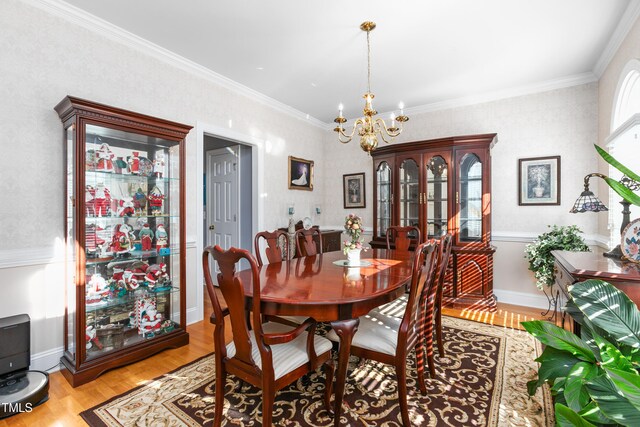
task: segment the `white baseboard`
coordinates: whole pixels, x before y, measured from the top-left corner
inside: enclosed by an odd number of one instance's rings
[[[540,290],[540,294],[534,294],[518,292],[506,290],[494,289],[494,293],[498,301],[498,302],[521,306],[532,307],[534,308],[547,309],[549,305],[548,300]]]
[[[60,368],[59,364],[64,351],[64,347],[59,347],[31,355],[30,369],[44,371],[48,370],[49,373],[55,372],[61,369]],[[187,324],[191,324],[201,320],[196,318],[198,314],[196,308],[191,308],[187,310]]]
[[[59,347],[31,355],[31,360],[30,369],[33,370],[48,371],[49,373],[54,372],[60,370],[60,360],[63,355],[64,349],[63,347]]]

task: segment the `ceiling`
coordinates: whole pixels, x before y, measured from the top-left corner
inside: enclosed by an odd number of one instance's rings
[[[375,94],[374,107],[381,112],[395,111],[402,101],[408,110],[436,103],[535,86],[561,80],[590,76],[603,53],[630,2],[636,4],[637,0],[414,0],[394,1],[360,0],[344,1],[256,0],[234,1],[192,0],[186,2],[171,0],[115,0],[105,1],[65,0],[70,4],[226,77],[326,123],[336,117],[338,104],[344,104],[346,117],[361,116],[367,75],[366,34],[358,27],[365,20],[375,21],[378,27],[371,33],[372,75],[371,89]]]

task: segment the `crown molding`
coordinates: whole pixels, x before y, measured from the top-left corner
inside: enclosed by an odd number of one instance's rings
[[[61,0],[22,0],[27,3],[128,47],[135,49],[192,74],[295,118],[305,121],[323,130],[332,130],[335,125],[331,122],[326,123],[270,97],[252,89],[155,44]],[[588,72],[518,87],[422,105],[405,109],[405,114],[413,115],[494,101],[590,83],[597,81],[640,14],[640,0],[631,0],[607,46],[594,68],[594,72]],[[390,111],[378,115],[389,115]]]
[[[408,108],[404,107],[404,114],[410,116],[414,116],[426,113],[480,104],[505,99],[571,87],[596,82],[598,81],[598,77],[592,72],[583,73],[559,78],[522,86],[464,97],[427,104]],[[385,117],[397,112],[397,110],[378,113],[378,116]],[[329,123],[325,125],[325,129],[329,130],[333,130],[335,124]],[[347,127],[353,119],[349,118],[346,123]]]
[[[223,87],[234,93],[241,95],[295,118],[307,122],[316,127],[326,129],[325,123],[281,102],[241,84],[149,41],[61,0],[22,0],[27,3],[51,14],[62,18],[125,46],[142,52],[148,55],[196,76]]]
[[[404,109],[405,115],[416,115],[424,113],[467,106],[473,105],[510,98],[538,93],[591,83],[596,82],[598,79],[594,73],[589,72],[578,74],[531,84],[502,90],[487,92],[481,94],[458,98],[450,100],[442,101]],[[381,113],[382,116],[388,115],[392,112]]]
[[[593,72],[598,78],[600,78],[611,61],[631,29],[640,16],[640,0],[631,0],[609,40],[594,67]]]

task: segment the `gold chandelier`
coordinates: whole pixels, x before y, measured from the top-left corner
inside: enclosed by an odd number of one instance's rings
[[[402,105],[400,115],[395,118],[392,114],[391,121],[391,126],[387,126],[382,118],[373,118],[378,112],[372,108],[372,99],[375,97],[370,88],[371,72],[371,62],[370,33],[376,26],[375,22],[367,21],[360,25],[361,30],[366,31],[367,35],[368,77],[367,92],[362,96],[365,100],[364,117],[356,119],[352,131],[348,134],[344,131],[343,124],[348,120],[343,115],[343,108],[341,103],[339,107],[339,116],[333,121],[338,124],[333,130],[338,133],[339,142],[346,143],[350,142],[355,134],[356,130],[360,136],[360,145],[363,150],[370,154],[378,145],[378,134],[385,143],[391,142],[385,138],[394,138],[400,135],[402,131],[402,124],[410,119],[403,114]]]

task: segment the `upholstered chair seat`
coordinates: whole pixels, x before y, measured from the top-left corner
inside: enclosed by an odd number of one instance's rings
[[[271,346],[274,373],[275,381],[297,368],[304,365],[309,362],[309,356],[306,348],[308,332],[304,332],[293,340],[285,344],[276,344]],[[280,333],[288,333],[292,328],[283,324],[272,322],[267,322],[262,325],[263,332],[267,334]],[[316,334],[314,337],[314,345],[316,354],[321,354],[331,350],[332,344],[329,340]],[[257,366],[262,369],[262,363],[259,349],[256,343],[255,335],[251,333],[250,337],[252,350],[251,355]],[[236,348],[233,341],[226,346],[227,350],[227,356],[232,359],[236,353]],[[301,324],[307,318],[302,318]]]

